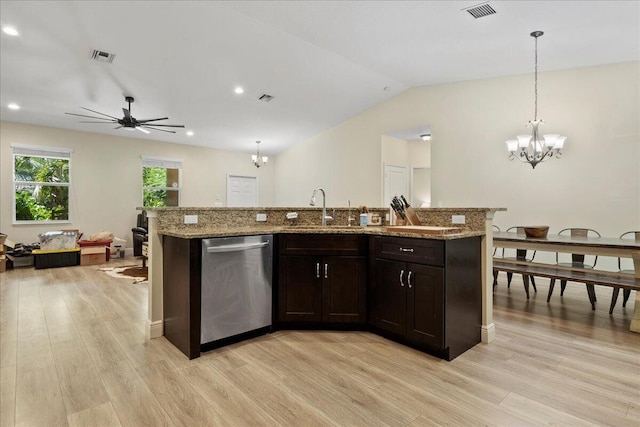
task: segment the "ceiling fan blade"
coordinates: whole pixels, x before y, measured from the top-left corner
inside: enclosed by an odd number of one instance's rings
[[[151,132],[139,126],[138,126],[134,129],[136,129],[146,134],[150,134]]]
[[[118,118],[112,116],[96,111],[83,107],[80,108],[96,113],[97,114],[98,114],[118,120]]]
[[[93,119],[104,120],[107,122],[113,122],[113,120],[108,119],[100,117],[91,116],[73,113],[69,113],[67,112],[64,114],[72,115],[76,116],[89,118]],[[115,120],[117,120],[116,118]]]
[[[144,128],[149,129],[160,131],[171,133],[177,133],[174,131],[162,129],[159,129],[155,127],[148,126],[144,126]]]
[[[146,123],[154,121],[165,120],[169,119],[167,118],[169,117],[162,117],[164,118],[148,119],[142,120],[138,120],[138,123]]]
[[[130,111],[128,109],[124,108],[122,108],[124,115],[126,119],[130,119],[131,117]]]
[[[95,121],[79,121],[79,123],[93,123],[100,124],[104,123],[109,124],[117,123],[117,121],[113,120],[109,120],[107,121],[101,121],[103,122]]]
[[[117,126],[119,127],[115,127],[114,129],[119,129],[123,127],[121,126]]]
[[[182,125],[177,125],[159,124],[153,124],[153,126],[164,127],[174,127],[183,128],[186,126]]]

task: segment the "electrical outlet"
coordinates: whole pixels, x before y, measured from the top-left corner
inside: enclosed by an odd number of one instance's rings
[[[267,221],[267,217],[266,213],[260,213],[256,214],[256,221],[259,222],[265,222]]]
[[[198,222],[198,215],[184,215],[184,224],[197,224]]]
[[[465,224],[465,215],[452,215],[452,224]]]

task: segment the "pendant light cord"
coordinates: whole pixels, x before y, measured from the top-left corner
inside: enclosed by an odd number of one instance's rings
[[[535,36],[535,62],[534,85],[534,97],[535,101],[534,120],[538,121],[537,120],[538,98],[538,38],[539,37]]]

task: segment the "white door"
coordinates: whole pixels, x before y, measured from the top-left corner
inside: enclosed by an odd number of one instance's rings
[[[227,175],[227,207],[257,207],[258,200],[257,189],[257,177]]]
[[[403,166],[397,166],[385,164],[384,167],[384,183],[383,206],[389,206],[390,203],[393,197],[403,195],[407,198],[409,197],[409,182],[408,178],[407,167]]]

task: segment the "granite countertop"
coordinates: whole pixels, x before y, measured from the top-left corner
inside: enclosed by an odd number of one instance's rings
[[[159,234],[186,239],[193,239],[238,236],[254,235],[299,233],[304,234],[358,234],[403,237],[442,240],[450,240],[485,235],[484,231],[474,231],[462,230],[458,233],[436,234],[421,234],[413,232],[403,232],[387,230],[386,226],[369,226],[365,227],[357,226],[301,226],[272,226],[250,227],[217,227],[209,229],[204,229],[164,231]]]

